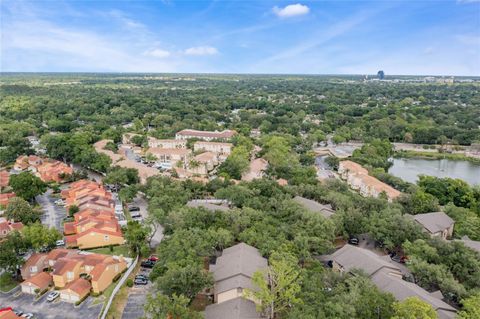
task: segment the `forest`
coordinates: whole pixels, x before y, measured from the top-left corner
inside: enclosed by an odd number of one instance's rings
[[[469,145],[480,142],[480,92],[478,83],[437,83],[377,81],[364,82],[360,77],[338,76],[292,76],[113,74],[8,74],[0,79],[0,166],[9,166],[19,155],[35,153],[27,138],[32,135],[39,138],[49,157],[106,173],[105,182],[119,186],[121,198],[132,199],[140,190],[148,201],[149,222],[163,225],[165,237],[154,251],[159,258],[150,277],[155,283],[155,294],[149,295],[144,309],[151,318],[200,318],[198,294],[213,287],[213,278],[205,269],[205,264],[225,248],[241,241],[255,247],[269,260],[272,274],[290,274],[278,295],[255,295],[276,305],[269,318],[338,318],[343,319],[400,318],[436,318],[436,313],[416,300],[398,301],[375,286],[366,274],[360,272],[354,276],[332,272],[325,267],[319,257],[334,251],[337,243],[362,234],[369,237],[380,250],[408,255],[409,263],[405,265],[413,276],[408,279],[430,292],[441,291],[445,301],[459,310],[459,318],[474,319],[480,310],[480,259],[477,253],[455,240],[447,241],[431,238],[408,216],[442,210],[456,222],[453,238],[480,240],[480,188],[457,179],[422,176],[415,185],[388,174],[394,142],[433,144]],[[134,144],[142,145],[148,136],[159,138],[174,138],[176,132],[187,128],[205,130],[233,129],[239,133],[232,141],[234,146],[231,156],[218,168],[218,175],[204,184],[190,180],[177,180],[162,176],[150,177],[145,185],[140,185],[136,172],[111,166],[110,158],[95,151],[92,144],[106,138],[115,141],[107,146],[113,151],[125,132],[142,134]],[[334,142],[361,141],[366,143],[349,158],[364,166],[372,175],[402,192],[401,196],[391,203],[384,198],[366,198],[349,189],[346,183],[336,179],[317,181],[312,146],[325,142],[330,136]],[[148,256],[148,226],[129,221],[126,232],[129,248],[136,254]],[[257,155],[270,163],[265,178],[248,182],[238,182],[248,166],[253,147],[261,147]],[[231,203],[231,209],[221,213],[185,206],[190,199],[221,198]],[[332,206],[336,214],[328,219],[307,210],[292,200],[296,195]],[[22,245],[7,241],[0,250],[0,266],[9,267],[8,258],[19,264],[14,252],[35,241],[28,236]],[[34,230],[38,216],[30,219],[33,209],[28,202],[35,196],[27,194],[15,204],[26,212],[25,223]],[[20,193],[27,177],[13,179]],[[328,158],[333,169],[338,168],[338,159]],[[258,129],[261,137],[252,137],[251,132]],[[50,234],[49,241],[56,240],[59,234]],[[7,214],[14,216],[14,207],[9,207]],[[288,185],[279,185],[278,179],[285,179]],[[263,278],[253,278],[260,286]],[[407,315],[418,310],[415,317]]]

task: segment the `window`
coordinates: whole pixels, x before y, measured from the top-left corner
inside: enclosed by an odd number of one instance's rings
[[[73,280],[74,274],[73,272],[67,272],[67,279],[69,280]]]
[[[109,240],[109,236],[108,235],[104,235],[104,241],[108,241]]]
[[[37,266],[31,266],[30,269],[31,274],[32,273],[37,272]]]

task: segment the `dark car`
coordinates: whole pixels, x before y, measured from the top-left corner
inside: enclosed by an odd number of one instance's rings
[[[329,260],[329,262],[328,260],[326,264],[329,268],[333,268],[333,260]]]
[[[155,262],[148,260],[146,260],[141,263],[141,267],[148,268],[153,268],[155,264]]]
[[[357,237],[353,237],[353,236],[349,238],[348,242],[349,244],[358,246],[359,244],[359,239]]]
[[[137,285],[146,285],[148,284],[148,280],[147,280],[143,278],[138,278],[134,280],[134,284]]]
[[[135,281],[137,279],[141,279],[148,280],[148,277],[144,275],[140,274],[138,274],[137,276],[136,274]]]
[[[130,212],[140,211],[140,208],[136,206],[129,206],[128,208]]]

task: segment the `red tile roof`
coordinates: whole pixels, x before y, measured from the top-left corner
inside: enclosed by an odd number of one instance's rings
[[[66,286],[64,289],[65,290],[67,289],[72,291],[78,295],[79,295],[81,299],[83,297],[85,296],[90,292],[91,286],[90,282],[87,280],[82,278],[78,278]]]
[[[45,272],[42,271],[21,283],[30,283],[42,290],[48,287],[52,282],[52,277],[49,273]]]

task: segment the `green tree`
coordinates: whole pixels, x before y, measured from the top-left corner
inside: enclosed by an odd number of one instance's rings
[[[16,195],[28,201],[32,201],[36,196],[42,194],[46,191],[47,187],[45,183],[39,178],[35,176],[29,172],[22,172],[22,173],[15,175],[10,176],[9,184],[12,188]]]
[[[257,306],[258,310],[262,312],[267,318],[271,319],[279,317],[287,313],[288,309],[294,305],[301,302],[298,296],[301,290],[300,281],[300,271],[297,258],[292,254],[287,251],[283,250],[273,252],[269,260],[269,267],[264,271],[258,271],[254,273],[252,281],[259,290],[247,290],[247,295],[252,296],[261,302]]]
[[[480,318],[480,292],[477,293],[467,298],[462,300],[461,304],[463,305],[462,309],[458,314],[458,318],[463,319],[476,319]]]
[[[28,202],[23,199],[19,197],[15,197],[10,199],[9,203],[5,212],[5,217],[10,220],[15,220],[13,221],[22,222],[24,225],[36,222],[40,220],[40,214],[34,209],[30,206]]]
[[[145,253],[148,253],[148,248],[146,244],[148,235],[150,230],[141,224],[135,221],[128,221],[126,230],[124,234],[128,246],[131,252],[135,255],[145,255]]]
[[[24,263],[24,259],[20,256],[20,252],[26,248],[25,242],[22,237],[18,231],[14,231],[8,235],[6,240],[0,242],[0,269],[1,269],[11,274],[16,274],[19,267]]]
[[[123,202],[127,202],[128,203],[133,201],[133,200],[136,196],[138,192],[138,188],[137,185],[129,185],[129,186],[122,188],[119,192],[119,197]]]
[[[213,284],[212,274],[204,270],[199,263],[195,264],[190,264],[183,267],[173,264],[169,268],[164,274],[156,279],[156,282],[160,291],[170,296],[177,295],[183,295],[191,300],[201,291],[212,286]]]
[[[188,307],[190,300],[186,297],[182,295],[178,295],[174,294],[171,296],[167,296],[161,293],[157,293],[153,295],[151,294],[147,295],[147,300],[144,308],[146,314],[146,318],[155,319],[165,319],[169,318],[174,319],[202,319],[203,317],[197,312],[192,310]]]
[[[127,168],[116,166],[111,168],[110,168],[105,178],[104,179],[104,183],[111,184],[115,185],[119,187],[125,185],[130,185],[137,184],[139,181],[138,170],[133,168]]]
[[[246,147],[242,146],[236,146],[226,160],[219,168],[219,173],[226,175],[231,178],[235,179],[240,180],[243,173],[248,169],[249,163],[249,152]]]
[[[417,297],[409,297],[402,301],[394,304],[394,315],[391,319],[436,319],[438,318],[437,314],[431,305],[423,301]]]
[[[78,212],[79,212],[79,208],[78,206],[73,204],[73,205],[70,206],[68,210],[68,214],[71,218],[72,217]]]
[[[55,246],[55,242],[62,237],[60,233],[54,228],[49,228],[37,222],[33,224],[26,226],[22,228],[21,232],[24,238],[25,243],[27,246],[37,250],[43,247],[51,247]]]

